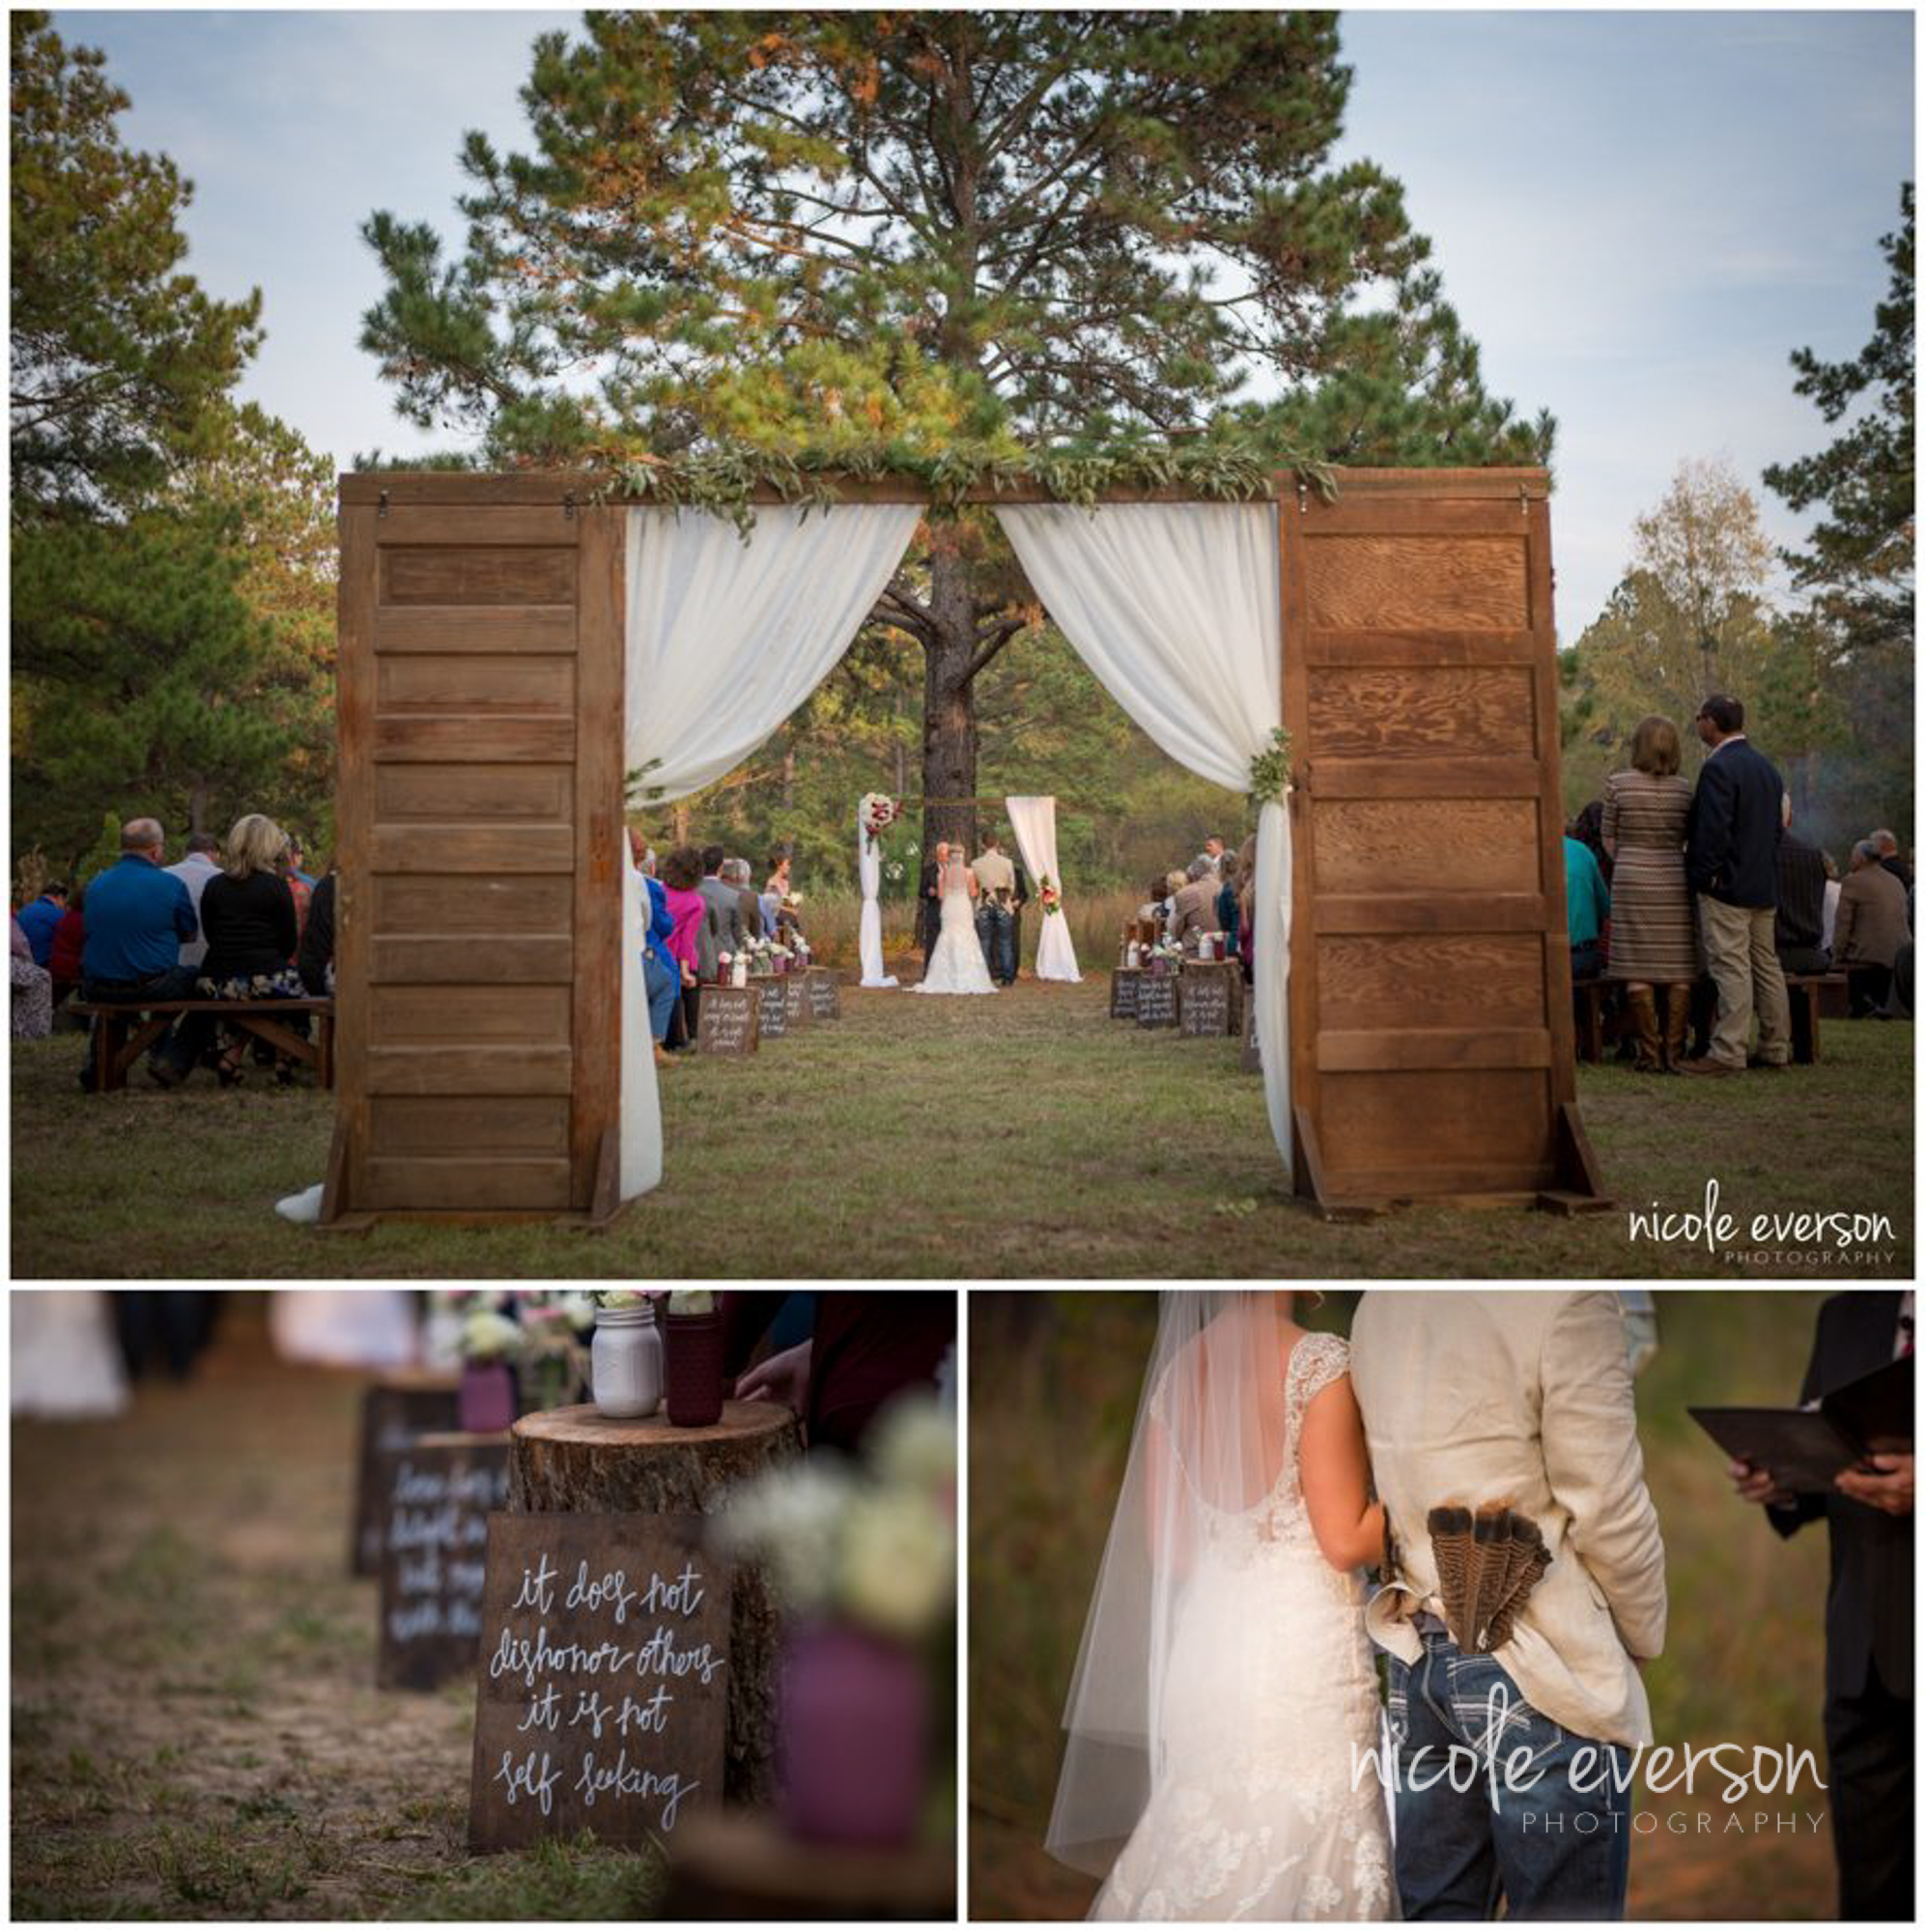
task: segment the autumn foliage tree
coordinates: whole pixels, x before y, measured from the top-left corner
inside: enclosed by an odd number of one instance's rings
[[[1111,456],[1169,446],[1387,462],[1542,460],[1552,431],[1490,398],[1393,181],[1368,160],[1332,165],[1350,82],[1331,14],[918,10],[892,13],[603,13],[537,42],[525,90],[533,152],[502,156],[477,133],[464,143],[466,249],[448,259],[433,227],[378,212],[364,229],[388,279],[362,335],[411,421],[475,433],[485,461],[609,464],[720,457],[743,469],[788,460],[885,468],[949,484],[1039,450]],[[1029,596],[991,525],[948,503],[873,616],[923,651],[922,786],[927,838],[972,834],[977,759],[977,681],[1029,618]]]

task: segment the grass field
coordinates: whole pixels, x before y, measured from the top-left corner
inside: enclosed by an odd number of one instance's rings
[[[1152,1296],[1139,1293],[971,1294],[970,1832],[973,1918],[1081,1918],[1095,1887],[1041,1852],[1061,1753],[1061,1715],[1123,1462],[1155,1318]],[[1697,1291],[1659,1294],[1660,1350],[1638,1383],[1640,1433],[1649,1483],[1664,1533],[1670,1601],[1667,1647],[1647,1672],[1658,1743],[1791,1745],[1820,1753],[1826,1551],[1822,1531],[1782,1542],[1754,1511],[1731,1498],[1721,1456],[1684,1412],[1686,1402],[1786,1402],[1797,1396],[1820,1295],[1796,1290]],[[1729,1833],[1726,1810],[1701,1780],[1694,1798],[1659,1798],[1640,1789],[1635,1807],[1668,1822],[1633,1843],[1630,1910],[1632,1918],[1813,1918],[1835,1913],[1829,1830]],[[1314,1325],[1346,1332],[1357,1296],[1341,1292],[1304,1318]],[[1826,1797],[1804,1780],[1805,1812],[1823,1812]],[[1684,1832],[1668,1825],[1675,1812],[1693,1821]]]
[[[1106,1018],[1107,980],[1098,975],[1072,988],[1025,982],[992,999],[933,1001],[844,988],[844,1015],[735,1061],[682,1059],[663,1074],[666,1179],[601,1236],[540,1222],[497,1230],[394,1224],[352,1236],[283,1225],[271,1203],[322,1178],[331,1121],[329,1098],[309,1089],[218,1089],[205,1073],[174,1094],[136,1079],[126,1094],[90,1098],[75,1084],[82,1043],[71,1035],[15,1047],[13,1058],[13,1269],[23,1277],[664,1277],[697,1272],[722,1276],[1071,1277],[1787,1276],[1909,1278],[1912,1268],[1912,1030],[1909,1024],[1827,1022],[1822,1065],[1725,1082],[1638,1078],[1617,1065],[1578,1069],[1583,1114],[1619,1211],[1568,1221],[1521,1211],[1401,1210],[1362,1225],[1325,1225],[1285,1190],[1257,1078],[1239,1072],[1237,1044],[1144,1033]],[[1701,1209],[1711,1179],[1732,1211],[1882,1210],[1896,1233],[1876,1250],[1725,1254],[1698,1242],[1632,1240],[1626,1209]]]
[[[144,1384],[131,1410],[114,1422],[12,1425],[12,1915],[16,1918],[630,1918],[650,1917],[663,1882],[654,1857],[572,1846],[476,1859],[465,1850],[474,1687],[455,1684],[435,1694],[375,1690],[376,1584],[345,1574],[360,1378],[282,1367],[268,1352],[258,1308],[234,1315],[200,1377],[185,1386]]]

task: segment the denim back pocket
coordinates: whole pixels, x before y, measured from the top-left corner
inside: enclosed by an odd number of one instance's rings
[[[1447,1695],[1455,1725],[1465,1744],[1482,1750],[1489,1739],[1501,1755],[1524,1747],[1536,1754],[1557,1748],[1566,1738],[1562,1728],[1535,1709],[1522,1695],[1511,1675],[1490,1656],[1452,1652],[1446,1669]]]

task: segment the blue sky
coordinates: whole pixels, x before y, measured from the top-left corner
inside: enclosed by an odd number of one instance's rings
[[[1599,611],[1628,557],[1631,517],[1656,500],[1681,457],[1724,454],[1759,491],[1771,535],[1795,541],[1800,524],[1756,483],[1760,469],[1829,440],[1814,410],[1791,392],[1790,350],[1808,343],[1828,358],[1856,354],[1884,283],[1875,239],[1895,224],[1899,182],[1913,173],[1913,22],[1910,13],[1426,13],[1348,12],[1343,41],[1356,73],[1343,155],[1368,155],[1403,182],[1413,222],[1432,239],[1447,293],[1483,351],[1486,384],[1529,413],[1547,406],[1560,419],[1553,526],[1561,635],[1569,642]],[[65,38],[106,49],[111,76],[133,97],[123,129],[129,144],[170,153],[195,184],[188,267],[217,295],[263,288],[268,339],[242,388],[345,465],[359,451],[415,451],[441,442],[401,423],[355,335],[381,286],[357,226],[378,206],[458,236],[456,154],[464,129],[477,127],[502,147],[524,145],[519,95],[535,32],[579,21],[579,14],[67,12],[54,15]]]

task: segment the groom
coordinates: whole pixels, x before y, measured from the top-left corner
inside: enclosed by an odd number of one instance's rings
[[[1512,1918],[1605,1919],[1624,1917],[1629,1855],[1628,1747],[1653,1741],[1641,1663],[1661,1651],[1666,1622],[1665,1552],[1643,1475],[1622,1309],[1609,1292],[1377,1293],[1365,1294],[1352,1327],[1351,1371],[1377,1491],[1389,1515],[1393,1543],[1384,1586],[1366,1611],[1371,1636],[1389,1656],[1389,1725],[1395,1759],[1396,1868],[1404,1918],[1493,1918],[1502,1898]],[[1550,1560],[1505,1636],[1488,1654],[1459,1647],[1447,1625],[1429,1512],[1502,1503],[1533,1522]],[[1511,1779],[1504,1775],[1520,1748],[1532,1755]]]
[[[1014,982],[1017,973],[1014,896],[1017,873],[1010,860],[1001,852],[998,836],[992,832],[983,837],[981,851],[974,862],[974,870],[980,891],[976,916],[977,934],[990,976],[1005,988]]]

